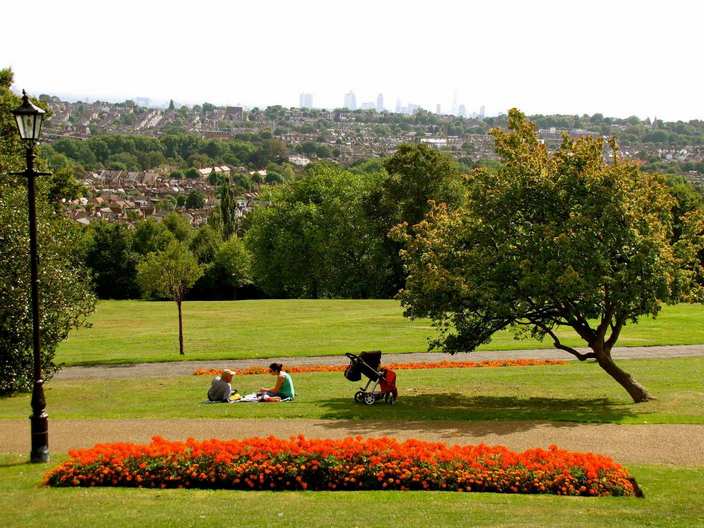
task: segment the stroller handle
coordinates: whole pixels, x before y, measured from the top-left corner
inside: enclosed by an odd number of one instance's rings
[[[352,353],[347,352],[349,353],[345,353],[345,356],[349,358],[350,359],[359,359],[359,356],[356,355]]]

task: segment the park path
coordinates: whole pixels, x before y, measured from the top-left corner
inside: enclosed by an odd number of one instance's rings
[[[186,361],[155,363],[144,363],[129,365],[108,365],[77,367],[65,367],[54,379],[113,378],[154,377],[189,375],[197,368],[230,368],[235,370],[255,366],[267,365],[272,360],[280,361],[286,366],[313,365],[345,365],[349,360],[343,354],[332,356],[302,357],[289,357],[262,359]],[[485,351],[452,355],[441,353],[421,352],[407,353],[385,353],[382,360],[387,363],[486,360],[509,359],[576,359],[568,353],[555,349],[537,349],[529,350]],[[615,359],[660,359],[678,357],[704,356],[704,345],[681,345],[677,346],[617,347],[612,352]],[[589,349],[577,349],[585,353]]]
[[[547,448],[551,443],[573,451],[590,451],[606,455],[623,464],[667,464],[704,468],[704,425],[641,424],[635,425],[517,422],[395,421],[296,419],[189,419],[73,420],[58,420],[50,420],[50,450],[54,453],[65,453],[71,448],[91,447],[97,443],[124,441],[129,442],[147,442],[155,434],[174,440],[219,438],[224,439],[272,435],[286,438],[301,433],[310,438],[336,438],[359,435],[368,436],[392,436],[401,440],[412,438],[462,444],[500,444],[512,449],[521,450],[536,447]],[[1,420],[0,425],[0,452],[24,454],[29,450],[29,420]]]

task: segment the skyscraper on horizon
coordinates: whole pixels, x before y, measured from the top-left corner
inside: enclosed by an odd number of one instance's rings
[[[299,107],[302,108],[306,108],[310,109],[313,108],[313,95],[309,93],[301,93],[299,97]]]
[[[356,110],[357,108],[356,97],[353,91],[351,91],[344,95],[344,107],[347,109],[352,110]]]
[[[384,110],[384,98],[382,93],[379,93],[376,100],[376,108],[377,112],[383,112]]]
[[[481,105],[480,107],[479,116],[481,119],[484,119],[485,115],[485,105]]]
[[[442,108],[441,104],[436,104],[436,114],[441,115],[442,113]]]

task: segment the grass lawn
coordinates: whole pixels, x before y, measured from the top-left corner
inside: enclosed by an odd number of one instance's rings
[[[704,469],[650,466],[634,466],[629,468],[644,490],[647,498],[584,498],[477,493],[421,492],[258,492],[195,490],[146,490],[119,488],[65,489],[45,488],[38,485],[47,466],[25,464],[20,457],[0,456],[0,525],[7,527],[43,527],[108,526],[115,527],[190,526],[325,527],[387,527],[401,524],[405,527],[450,527],[454,526],[537,527],[567,526],[571,528],[594,527],[675,527],[690,528],[704,524]]]
[[[352,403],[352,396],[358,385],[344,379],[341,373],[303,373],[294,375],[298,397],[295,402],[277,405],[240,404],[222,405],[201,405],[211,380],[206,376],[188,376],[169,378],[102,380],[59,380],[48,382],[46,391],[47,403],[51,419],[74,418],[263,418],[383,419],[396,420],[522,420],[633,423],[704,423],[704,358],[693,357],[662,360],[624,360],[619,363],[650,390],[658,399],[647,403],[633,404],[625,391],[595,364],[572,362],[566,365],[550,366],[460,369],[398,370],[400,398],[395,406],[380,404],[370,407]],[[0,399],[0,418],[26,418],[29,407],[29,394]],[[272,383],[271,375],[235,377],[234,386],[244,393]]]
[[[377,349],[387,352],[414,352],[427,350],[427,338],[435,333],[428,320],[409,321],[403,317],[398,302],[390,300],[257,300],[220,302],[188,302],[184,304],[185,359],[223,359],[329,355]],[[76,330],[59,348],[56,360],[69,365],[169,361],[178,361],[177,312],[174,302],[118,301],[101,301],[92,319],[93,328]],[[704,307],[700,305],[678,305],[665,307],[657,319],[644,318],[638,325],[625,327],[619,342],[619,346],[695,344],[704,343]],[[548,342],[541,343],[530,339],[514,340],[510,332],[501,332],[485,349],[499,350],[550,347]],[[572,332],[565,332],[561,334],[567,344],[585,346]]]

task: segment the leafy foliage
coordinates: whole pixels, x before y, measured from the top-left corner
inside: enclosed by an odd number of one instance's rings
[[[182,215],[176,212],[172,212],[165,217],[164,216],[163,222],[164,226],[169,230],[178,241],[186,243],[189,241],[193,233],[193,230],[189,221]]]
[[[217,248],[217,252],[206,267],[204,274],[194,287],[209,298],[232,299],[236,298],[239,290],[244,287],[252,284],[252,258],[243,241],[235,235]]]
[[[137,279],[144,293],[159,298],[165,298],[180,302],[184,299],[186,292],[200,277],[203,272],[196,259],[187,247],[181,242],[176,240],[169,243],[165,250],[157,253],[151,253],[138,266],[138,272]]]
[[[460,186],[459,167],[449,156],[423,144],[407,145],[400,146],[394,155],[386,160],[383,164],[386,176],[365,198],[364,205],[365,214],[374,227],[375,235],[381,242],[385,256],[390,264],[392,273],[385,289],[386,296],[394,295],[404,285],[405,275],[399,254],[402,247],[400,242],[389,237],[389,232],[394,226],[404,223],[412,226],[419,222],[431,207],[431,201],[445,203],[454,208],[462,202],[462,190]],[[374,169],[375,163],[364,163],[356,169],[364,172]]]
[[[195,190],[189,193],[185,201],[185,205],[187,209],[199,209],[204,207],[205,201],[205,196],[201,191]]]
[[[133,250],[133,235],[126,226],[121,224],[114,224],[104,221],[92,223],[90,227],[85,258],[86,264],[92,271],[96,294],[102,299],[127,299],[139,297],[139,290],[136,280],[136,268],[139,256]]]
[[[254,258],[253,271],[255,282],[268,294],[275,297],[372,297],[382,294],[389,277],[389,266],[381,247],[381,239],[375,236],[362,208],[363,200],[379,182],[381,175],[355,174],[333,166],[319,165],[310,170],[306,176],[272,190],[266,198],[272,205],[255,209],[249,217],[250,227],[244,239]]]
[[[153,219],[149,218],[136,224],[133,236],[132,249],[141,256],[145,256],[149,253],[163,251],[168,245],[175,238],[172,232],[168,229],[164,223],[160,223]]]
[[[48,154],[60,154],[86,170],[95,170],[105,168],[128,170],[148,170],[166,163],[186,169],[184,176],[197,179],[198,175],[195,169],[226,163],[232,165],[246,165],[252,168],[262,169],[270,162],[280,163],[287,160],[288,154],[286,144],[279,140],[270,138],[265,139],[254,135],[249,135],[244,139],[220,140],[206,140],[197,135],[182,133],[170,133],[158,138],[135,135],[103,134],[84,140],[61,138],[46,148]],[[124,114],[126,120],[134,118],[133,114]]]
[[[236,233],[237,226],[236,205],[236,190],[229,179],[224,181],[220,189],[220,217],[221,221],[223,238],[227,240]]]

